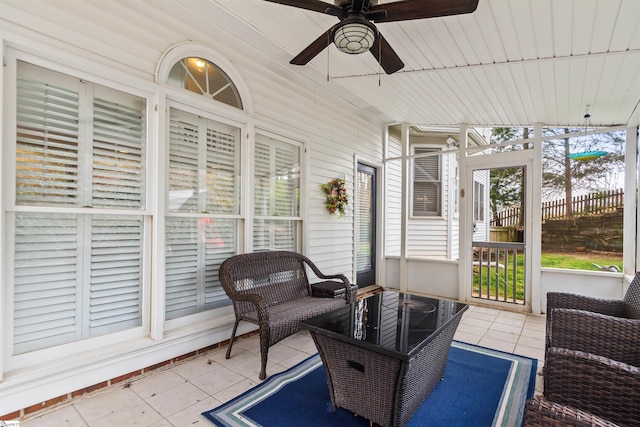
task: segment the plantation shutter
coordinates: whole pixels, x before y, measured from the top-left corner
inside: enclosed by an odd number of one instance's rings
[[[143,221],[141,216],[123,216],[115,218],[102,215],[91,216],[91,248],[90,289],[89,304],[84,304],[85,308],[89,307],[88,337],[116,330],[121,330],[141,325],[141,308],[143,260],[142,238],[143,234]]]
[[[166,220],[166,243],[167,247],[166,266],[165,315],[167,320],[196,312],[198,304],[198,279],[199,263],[197,218],[171,217]]]
[[[198,207],[198,176],[199,166],[198,162],[199,142],[199,124],[197,116],[184,113],[171,108],[170,121],[170,152],[169,165],[170,173],[169,180],[170,194],[170,211],[191,212],[196,212]]]
[[[16,164],[16,204],[20,206],[39,206],[39,212],[15,212],[8,216],[14,221],[14,350],[14,355],[140,326],[143,273],[143,215],[106,214],[109,209],[144,209],[144,181],[145,101],[137,97],[18,61]],[[79,214],[75,209],[89,206],[102,209],[101,214]],[[50,207],[65,207],[68,213],[44,212]]]
[[[76,206],[78,198],[78,167],[79,95],[77,91],[25,78],[18,78],[17,85],[16,205]]]
[[[14,354],[19,354],[52,346],[72,342],[81,336],[77,327],[81,317],[78,309],[79,289],[78,291],[79,273],[77,268],[81,256],[77,242],[78,221],[74,214],[17,213],[15,217],[14,282]]]
[[[441,180],[440,175],[440,156],[430,156],[426,157],[414,158],[414,165],[413,194],[412,203],[414,216],[427,216],[440,215]],[[438,151],[435,149],[415,148],[415,154],[420,154]]]
[[[218,279],[219,265],[227,258],[235,254],[237,246],[236,228],[237,220],[218,216],[239,214],[239,194],[237,179],[239,175],[239,151],[240,129],[210,120],[172,108],[170,114],[170,176],[169,211],[187,215],[178,217],[169,215],[166,222],[166,243],[167,247],[166,266],[165,316],[167,320],[195,313],[230,303]],[[202,214],[219,214],[214,217]]]
[[[269,145],[259,140],[255,142],[254,161],[254,180],[255,184],[254,195],[254,211],[256,216],[264,216],[269,215],[272,211],[271,205],[272,197],[270,197],[271,181],[271,150]],[[263,219],[254,219],[254,223],[253,242],[254,248],[269,248],[270,236],[267,221]]]
[[[92,207],[140,208],[144,207],[144,175],[143,162],[144,124],[141,106],[128,106],[100,98],[94,97],[93,154],[92,158],[93,166]]]
[[[298,146],[273,139],[259,134],[256,139],[254,163],[255,185],[254,198],[255,202],[254,209],[255,215],[253,237],[255,250],[297,250],[298,244],[298,228],[300,212],[300,182],[299,178],[300,170],[300,150]],[[287,219],[278,220],[272,217],[282,217]]]
[[[217,123],[209,122],[207,132],[206,169],[206,213],[222,213],[231,214],[239,212],[239,193],[236,183],[236,173],[239,156],[239,151],[236,147],[239,139],[239,129]]]

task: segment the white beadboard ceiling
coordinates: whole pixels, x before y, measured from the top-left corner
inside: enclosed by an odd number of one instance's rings
[[[480,0],[477,10],[473,14],[390,23],[376,25],[405,63],[403,70],[389,76],[381,72],[371,53],[352,55],[342,54],[332,45],[304,67],[288,65],[288,61],[338,21],[334,17],[259,0],[211,0],[262,34],[266,42],[278,45],[286,54],[276,59],[295,69],[307,68],[312,70],[298,70],[315,79],[327,79],[356,96],[363,107],[381,111],[386,120],[433,125],[456,125],[462,123],[477,125],[528,125],[538,122],[547,125],[581,126],[587,104],[593,125],[627,124],[636,119],[640,93],[640,0]]]
[[[178,42],[195,41],[207,44],[237,63],[255,63],[292,82],[304,81],[336,94],[377,119],[421,125],[454,126],[465,123],[475,126],[526,125],[537,123],[552,126],[582,126],[585,109],[589,104],[592,125],[603,126],[638,123],[640,91],[640,0],[480,0],[477,10],[471,14],[429,19],[377,24],[378,28],[405,63],[403,70],[389,76],[382,72],[371,54],[349,55],[341,53],[332,45],[305,66],[290,65],[288,61],[338,21],[335,17],[260,0],[0,0],[2,17],[9,31],[19,33],[26,27],[38,32],[42,38],[73,44],[90,58],[108,57],[141,75],[152,75],[163,51]]]

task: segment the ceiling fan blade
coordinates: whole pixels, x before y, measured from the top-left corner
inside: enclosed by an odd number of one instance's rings
[[[386,74],[392,74],[404,67],[404,63],[383,36],[380,33],[370,50],[370,51],[384,70]]]
[[[371,7],[368,16],[376,22],[389,22],[437,17],[471,13],[476,10],[479,0],[403,0],[395,2],[375,5]],[[379,13],[386,10],[386,16]]]
[[[321,0],[264,0],[271,2],[303,9],[323,13],[327,13],[333,15],[339,16],[345,14],[342,8],[329,3],[327,3]]]
[[[331,29],[324,33],[314,41],[289,62],[290,64],[297,65],[305,65],[326,48],[328,47],[331,42],[331,36],[333,29]]]

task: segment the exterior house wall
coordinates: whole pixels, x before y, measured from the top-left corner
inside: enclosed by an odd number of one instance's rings
[[[202,10],[194,14],[194,19],[207,21],[208,33],[202,34],[173,21],[164,21],[160,32],[154,17],[126,24],[122,19],[135,19],[135,5],[129,10],[102,8],[97,4],[77,3],[75,12],[65,8],[65,3],[43,5],[33,2],[5,1],[0,22],[4,53],[13,52],[46,68],[146,96],[153,112],[167,105],[167,89],[155,82],[157,67],[166,51],[185,40],[192,40],[213,52],[233,69],[226,69],[231,77],[247,88],[250,105],[241,113],[194,97],[194,105],[241,123],[247,134],[242,137],[250,142],[256,132],[268,132],[303,143],[306,165],[303,171],[303,230],[302,249],[325,273],[343,273],[352,280],[353,264],[353,203],[344,218],[328,215],[320,185],[338,176],[346,179],[351,201],[354,200],[354,155],[382,163],[381,123],[372,112],[364,111],[316,82],[289,74],[286,69],[271,71],[261,65],[273,61],[269,51],[236,39],[228,30],[234,24],[232,16],[215,16]],[[145,312],[149,317],[136,334],[112,334],[71,345],[77,349],[71,358],[63,348],[48,353],[47,360],[27,357],[20,368],[11,368],[11,349],[0,339],[0,415],[63,396],[146,368],[226,340],[230,334],[233,317],[228,307],[193,317],[173,329],[164,321],[161,303],[156,297],[163,292],[163,271],[149,272]],[[2,258],[0,305],[2,316],[0,338],[12,335],[9,305],[11,291],[7,261],[13,249],[5,245],[0,250]],[[164,163],[164,114],[150,114],[148,125],[148,149],[160,164]],[[156,244],[150,249],[153,262],[146,265],[163,265],[163,246]],[[150,203],[148,215],[162,223],[161,204],[156,200]],[[159,195],[165,191],[162,177],[162,166],[149,173],[161,179],[152,184]],[[251,225],[241,220],[245,245],[250,247]],[[6,200],[7,185],[11,185],[11,178],[3,177],[1,200]],[[163,241],[161,229],[154,229],[151,241]],[[15,135],[15,129],[2,127],[3,136]],[[3,117],[16,106],[3,104]],[[1,234],[4,233],[4,208]],[[240,332],[252,329],[244,325]],[[246,181],[243,192],[250,187]]]

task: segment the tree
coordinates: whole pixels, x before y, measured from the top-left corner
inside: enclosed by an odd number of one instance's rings
[[[550,136],[557,135],[558,139],[549,139],[543,143],[543,198],[548,200],[561,197],[568,201],[572,200],[576,192],[584,193],[618,188],[620,184],[618,178],[624,169],[624,135],[622,131],[570,137],[561,136],[582,131],[579,129],[563,128],[565,129],[545,129],[545,134]],[[591,152],[600,151],[607,153],[600,157],[583,160],[569,158],[571,154]],[[572,216],[571,204],[567,203],[567,216]]]
[[[502,210],[507,208],[516,206],[520,207],[520,216],[518,225],[522,225],[524,218],[523,200],[524,175],[521,167],[492,169],[490,176],[490,206],[493,217],[493,223],[498,226],[502,225],[497,215]],[[528,128],[497,127],[492,130],[491,144],[498,144],[502,142],[528,138],[529,131]],[[496,152],[512,151],[520,149],[520,147],[514,146],[495,147]]]

